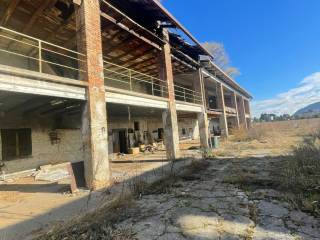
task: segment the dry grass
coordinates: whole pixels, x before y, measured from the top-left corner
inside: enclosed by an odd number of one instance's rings
[[[308,136],[304,138],[303,142],[293,149],[293,155],[288,162],[283,177],[283,185],[291,194],[288,195],[289,199],[300,208],[305,211],[311,212],[315,214],[320,216],[320,129],[319,131]]]
[[[242,127],[239,129],[235,129],[231,131],[232,139],[233,141],[237,141],[241,142],[244,141],[261,140],[271,135],[270,129],[269,126],[263,125],[255,125],[255,126],[249,129],[248,130]]]
[[[115,199],[93,213],[87,215],[62,226],[58,226],[44,235],[40,236],[37,240],[85,240],[89,239],[102,240],[136,240],[135,234],[131,228],[124,228],[120,229],[115,227],[115,225],[131,217],[138,216],[140,212],[139,206],[135,205],[135,198],[140,197],[144,195],[155,194],[170,193],[172,188],[179,187],[177,181],[187,175],[195,174],[208,166],[209,162],[198,160],[200,161],[194,160],[190,165],[186,167],[180,175],[177,175],[172,172],[167,175],[165,175],[159,180],[149,185],[138,176],[129,183],[129,191],[124,191]]]
[[[60,239],[69,240],[81,240],[94,239],[117,240],[135,240],[134,235],[130,228],[120,229],[114,229],[114,224],[118,223],[123,220],[135,214],[134,212],[129,210],[132,205],[132,195],[128,194],[129,195],[122,195],[114,200],[107,206],[101,208],[97,211],[93,213],[87,215],[77,220],[71,222],[62,226],[58,226],[52,230],[41,236],[36,240],[62,240]]]
[[[236,145],[246,148],[251,147],[253,142],[256,149],[250,150],[258,154],[260,149],[269,149],[278,153],[273,157],[278,161],[273,161],[271,164],[266,164],[270,161],[272,156],[268,155],[260,159],[266,162],[263,168],[256,172],[250,170],[254,169],[254,165],[248,169],[244,169],[240,166],[245,162],[233,164],[234,172],[224,178],[224,182],[232,184],[236,184],[243,189],[250,192],[258,188],[276,189],[283,193],[285,199],[291,203],[293,207],[297,208],[310,213],[316,216],[320,216],[320,119],[309,119],[296,121],[269,123],[264,123],[256,125],[252,128],[258,133],[254,139],[248,137],[253,135],[249,132],[243,137],[238,139],[246,139],[247,142],[236,142],[229,144],[229,151],[237,151]],[[242,158],[251,151],[246,149],[244,154],[241,153]],[[266,134],[263,129],[270,129]],[[240,161],[246,161],[246,157],[245,159]],[[262,176],[267,173],[265,177]]]
[[[239,129],[235,129],[231,131],[232,136],[231,139],[233,141],[240,141],[238,142],[247,141],[257,140],[259,141],[264,140],[269,138],[273,138],[285,136],[306,136],[313,133],[318,129],[320,129],[320,119],[305,119],[303,120],[296,120],[286,121],[272,122],[258,123],[254,123],[250,129],[248,130],[242,127]]]

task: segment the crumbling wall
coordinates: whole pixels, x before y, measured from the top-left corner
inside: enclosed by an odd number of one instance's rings
[[[82,160],[82,149],[81,133],[80,129],[59,129],[55,128],[55,122],[53,119],[45,118],[5,118],[1,123],[0,129],[8,129],[31,128],[32,155],[27,157],[12,159],[14,160],[4,161],[5,167],[2,169],[7,173],[15,172],[39,167],[40,166],[46,164],[52,164],[64,162],[73,162]],[[2,159],[2,142],[0,137],[0,154]]]

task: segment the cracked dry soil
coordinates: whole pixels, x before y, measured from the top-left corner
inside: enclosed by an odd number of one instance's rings
[[[85,230],[78,230],[74,228],[74,233],[63,238],[50,238],[54,239],[114,239],[118,240],[131,239],[156,240],[174,240],[197,239],[202,240],[225,239],[252,239],[256,240],[269,239],[320,239],[320,220],[296,209],[283,200],[282,193],[265,186],[249,191],[242,190],[234,184],[226,183],[225,177],[237,173],[237,160],[215,159],[217,160],[207,160],[204,168],[187,175],[176,177],[170,188],[163,191],[158,191],[140,196],[139,199],[133,199],[126,209],[120,208],[117,220],[106,223],[99,221]],[[267,171],[276,159],[270,160],[267,158],[260,158],[241,161],[241,166],[248,169],[252,168],[260,170],[264,178],[271,177],[272,171]]]

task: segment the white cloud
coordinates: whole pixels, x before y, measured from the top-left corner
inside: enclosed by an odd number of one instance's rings
[[[257,117],[262,113],[269,113],[282,114],[287,113],[292,114],[299,109],[308,105],[312,103],[320,101],[320,72],[316,72],[305,78],[299,83],[298,87],[289,90],[289,91],[278,94],[275,98],[271,99],[264,100],[258,101],[253,101],[252,104],[253,115]]]

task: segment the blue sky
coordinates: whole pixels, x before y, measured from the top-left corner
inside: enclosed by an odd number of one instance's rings
[[[252,104],[255,116],[263,112],[292,113],[301,107],[313,102],[320,101],[320,0],[184,0],[162,0],[163,5],[201,42],[214,41],[223,43],[231,61],[232,65],[240,69],[241,75],[235,79],[250,92],[254,97]]]

